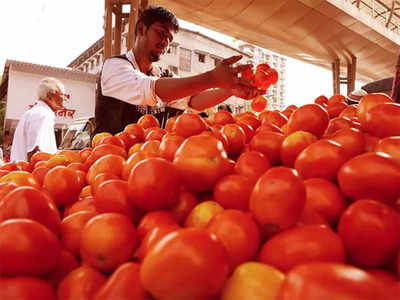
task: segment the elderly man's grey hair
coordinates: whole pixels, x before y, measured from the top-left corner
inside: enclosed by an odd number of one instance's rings
[[[55,78],[51,77],[47,77],[42,79],[39,85],[37,93],[40,100],[45,100],[47,97],[49,93],[56,93],[58,92],[65,93],[65,88],[61,81]]]

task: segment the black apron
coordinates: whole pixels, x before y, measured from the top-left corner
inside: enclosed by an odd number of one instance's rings
[[[135,123],[145,114],[149,113],[152,109],[150,106],[133,105],[115,98],[102,95],[101,80],[102,70],[97,82],[95,114],[95,128],[93,135],[102,132],[108,132],[114,135],[115,134],[121,132],[127,124]],[[160,108],[160,112],[153,114],[159,120],[161,128],[164,128],[168,118],[184,112],[182,110],[168,107]],[[135,69],[135,67],[125,55],[111,57],[127,60]]]

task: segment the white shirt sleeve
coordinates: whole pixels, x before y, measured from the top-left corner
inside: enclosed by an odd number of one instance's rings
[[[109,96],[134,105],[148,105],[153,106],[157,105],[158,100],[155,91],[155,81],[159,78],[144,74],[138,70],[134,69],[130,62],[117,58],[113,58],[105,61],[102,72],[101,82],[102,92],[104,96]]]
[[[38,146],[40,150],[46,152],[51,153],[55,153],[57,149],[55,144],[54,129],[54,123],[49,117],[44,114],[39,113],[32,115],[31,119],[25,123],[26,128],[25,132],[26,136],[26,152],[28,153],[34,150],[35,147]]]

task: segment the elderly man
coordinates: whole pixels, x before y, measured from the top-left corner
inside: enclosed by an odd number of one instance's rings
[[[170,117],[188,108],[198,111],[217,105],[233,95],[247,99],[251,99],[266,92],[254,87],[248,79],[242,78],[239,74],[250,69],[251,65],[232,66],[240,60],[242,56],[235,56],[222,60],[213,70],[198,75],[182,78],[162,77],[159,69],[154,65],[166,51],[179,29],[178,21],[174,14],[165,8],[150,6],[142,12],[136,24],[135,32],[136,36],[134,48],[129,50],[125,55],[110,58],[105,60],[98,85],[98,94],[95,113],[96,123],[95,133],[106,131],[114,134],[124,129],[127,124],[134,123],[145,113],[159,114],[160,107],[165,115]]]
[[[11,152],[11,161],[29,161],[32,155],[37,151],[41,151],[54,154],[57,150],[57,148],[54,130],[55,120],[55,112],[60,109],[64,108],[64,101],[70,96],[65,93],[64,85],[58,80],[54,78],[49,77],[41,80],[38,89],[38,100],[36,104],[22,115],[15,132]]]

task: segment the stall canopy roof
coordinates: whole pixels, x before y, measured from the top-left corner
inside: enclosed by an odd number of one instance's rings
[[[341,73],[345,76],[347,69],[347,64],[353,56],[357,59],[356,79],[367,81],[393,76],[400,43],[400,35],[398,25],[390,23],[388,27],[380,20],[383,15],[387,17],[387,13],[373,17],[368,14],[368,5],[372,5],[372,0],[361,0],[360,9],[354,4],[358,1],[334,0],[282,0],[276,1],[258,0],[154,0],[150,4],[162,5],[169,8],[180,18],[276,52],[291,57],[330,69],[333,61],[339,58],[341,63]],[[378,1],[389,8],[393,1],[386,0]],[[398,23],[399,18],[395,16],[391,19]],[[395,5],[400,6],[396,0]]]

